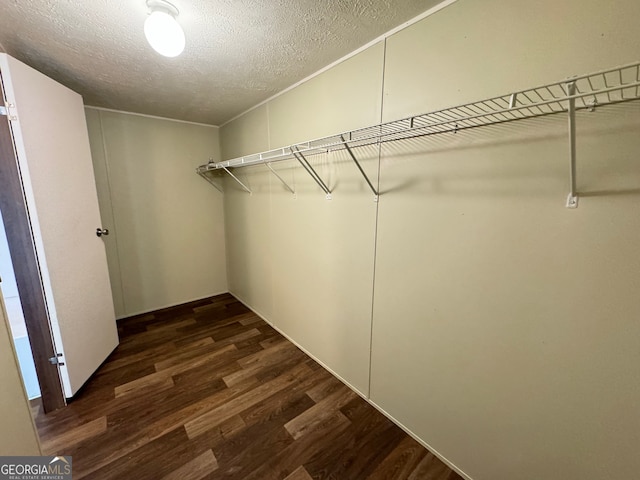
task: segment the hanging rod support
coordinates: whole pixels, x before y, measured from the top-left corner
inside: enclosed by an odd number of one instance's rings
[[[326,194],[326,199],[331,200],[331,192],[323,181],[304,156],[296,147],[292,147],[291,152],[293,155]]]
[[[575,105],[576,85],[575,81],[567,83],[568,107],[568,120],[570,149],[570,192],[567,199],[567,208],[577,208],[578,204],[578,200],[576,184],[576,126],[575,115],[576,109]]]
[[[241,181],[226,167],[222,166],[225,172],[229,174],[237,183],[241,185],[242,188],[250,194],[252,194],[252,191]]]
[[[266,162],[265,163],[265,164],[271,171],[280,181],[291,193],[295,195],[295,190],[287,184],[287,183],[272,167],[270,163]]]
[[[215,187],[220,193],[224,193],[224,192],[221,187],[216,184],[213,180],[206,175],[206,171],[202,172],[199,167],[197,170],[196,168],[196,172],[209,183]]]
[[[362,175],[366,181],[369,187],[375,196],[376,201],[379,195],[379,194],[373,185],[363,169],[354,154],[343,135],[340,136],[340,137],[344,143],[345,148],[348,153],[356,165]]]

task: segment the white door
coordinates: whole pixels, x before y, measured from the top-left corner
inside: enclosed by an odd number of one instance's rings
[[[5,54],[0,54],[0,71],[2,75],[22,182],[33,233],[55,347],[63,364],[59,369],[66,397],[73,396],[118,344],[118,338],[103,239],[96,237],[96,230],[101,224],[83,104],[81,96],[26,65]]]

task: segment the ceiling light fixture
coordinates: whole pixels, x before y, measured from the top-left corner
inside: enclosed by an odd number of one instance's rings
[[[176,19],[179,13],[178,9],[172,4],[165,0],[147,0],[146,4],[149,8],[149,15],[145,21],[144,26],[144,32],[148,42],[155,51],[164,56],[169,57],[176,57],[184,50],[185,44],[185,36],[183,31]]]

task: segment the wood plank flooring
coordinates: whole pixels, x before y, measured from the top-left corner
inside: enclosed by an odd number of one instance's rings
[[[228,479],[259,480],[360,479],[461,480],[453,471],[227,293],[221,296],[119,321],[121,343],[67,408],[45,415],[34,405],[35,419],[45,454],[72,455],[74,479]]]

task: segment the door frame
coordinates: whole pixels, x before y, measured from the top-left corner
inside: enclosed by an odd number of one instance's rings
[[[0,115],[0,209],[3,215],[6,233],[17,285],[40,388],[44,413],[64,407],[66,402],[57,365],[51,364],[48,359],[56,356],[38,260],[33,241],[30,221],[22,187],[22,182],[16,155],[9,117]],[[4,90],[0,74],[1,100],[4,105]]]

